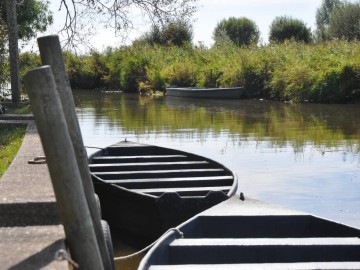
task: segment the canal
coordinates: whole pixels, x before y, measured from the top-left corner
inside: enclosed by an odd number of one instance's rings
[[[196,100],[132,95],[113,92],[75,91],[74,95],[84,142],[87,146],[103,147],[125,139],[133,141],[184,150],[211,158],[224,164],[236,172],[239,179],[238,192],[243,192],[245,196],[254,198],[316,215],[360,228],[360,157],[359,153],[360,135],[360,104],[335,105],[319,104],[289,104],[257,100]]]

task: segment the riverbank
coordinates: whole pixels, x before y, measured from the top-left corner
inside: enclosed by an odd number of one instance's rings
[[[152,46],[145,44],[140,44],[115,48],[108,48],[102,52],[94,52],[81,56],[67,52],[63,53],[72,89],[91,89],[98,92],[104,89],[118,89],[125,92],[138,92],[143,90],[156,91],[163,91],[167,85],[175,85],[182,87],[222,87],[245,86],[247,97],[270,100],[300,102],[331,103],[353,103],[360,99],[360,48],[358,40],[351,42],[340,40],[317,43],[307,44],[290,41],[280,44],[272,43],[266,45],[245,47],[240,48],[230,43],[225,43],[209,48],[205,46],[188,44],[181,47],[173,46]],[[37,67],[40,59],[39,54],[25,53],[19,56],[25,60],[22,66],[21,74],[32,68]]]
[[[29,164],[28,161],[36,157],[44,155],[40,139],[34,121],[30,120],[31,116],[23,116],[15,120],[8,114],[4,120],[3,115],[1,122],[6,123],[20,123],[27,124],[27,130],[22,144],[13,162],[0,180],[0,255],[0,264],[3,269],[69,269],[67,261],[56,261],[55,256],[56,252],[61,249],[65,249],[65,235],[57,214],[56,207],[55,198],[48,169],[46,164]]]

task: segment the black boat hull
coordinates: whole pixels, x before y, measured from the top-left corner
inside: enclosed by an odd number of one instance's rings
[[[222,165],[204,157],[177,150],[154,146],[123,142],[100,151],[90,157],[90,167],[95,190],[100,200],[103,219],[107,220],[111,228],[115,233],[120,234],[123,239],[143,245],[152,242],[170,228],[175,227],[197,214],[227,199],[235,193],[237,185],[237,180],[235,174]],[[169,161],[170,157],[177,161]]]

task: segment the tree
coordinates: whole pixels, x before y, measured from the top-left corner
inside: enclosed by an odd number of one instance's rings
[[[7,0],[6,4],[7,10],[7,23],[8,29],[7,27],[9,41],[10,73],[12,100],[13,103],[17,103],[20,102],[20,78],[19,74],[20,74],[19,62],[18,41],[18,33],[16,15],[16,5],[15,0]]]
[[[66,35],[67,42],[65,46],[75,47],[78,42],[84,43],[87,34],[91,35],[93,27],[97,24],[103,24],[107,27],[111,27],[115,30],[115,34],[120,34],[125,37],[129,30],[133,29],[134,25],[132,19],[136,15],[146,21],[160,28],[170,22],[176,21],[180,19],[187,22],[196,10],[195,2],[198,0],[125,0],[118,1],[98,0],[60,0],[60,10],[64,8],[66,13],[65,17],[66,21],[62,30]],[[137,12],[138,14],[133,14]]]
[[[185,44],[186,43],[191,43],[193,36],[193,30],[191,25],[185,21],[183,20],[176,20],[165,25],[162,30],[162,38],[163,44],[172,44],[177,46],[181,46]]]
[[[329,35],[333,38],[351,40],[360,40],[360,2],[354,3],[346,2],[342,6],[338,7],[334,10],[330,19],[329,28]]]
[[[297,41],[301,41],[307,43],[311,42],[311,29],[307,27],[303,21],[289,17],[285,16],[279,16],[281,17],[276,17],[273,21],[270,26],[270,30],[269,39],[271,41],[280,42],[284,42],[285,40],[289,40],[293,39]]]
[[[238,46],[249,45],[253,43],[257,43],[259,40],[260,33],[258,28],[256,24],[251,20],[245,17],[237,18],[231,17],[227,19],[224,19],[217,24],[214,30],[213,34],[213,38],[216,44],[218,42],[223,38],[225,33],[232,42]]]
[[[38,31],[42,32],[46,30],[47,25],[52,23],[52,14],[48,10],[48,2],[42,2],[38,0],[26,0],[22,1],[10,0],[0,2],[0,26],[3,32],[7,32],[9,46],[10,78],[12,93],[12,101],[15,103],[20,102],[19,54],[18,43],[18,39],[27,40],[35,36]],[[4,75],[4,71],[2,68],[1,73],[1,83],[3,83],[7,80]],[[5,54],[8,52],[0,47],[1,58],[3,59]],[[6,35],[2,35],[0,38],[2,38],[4,43],[6,42]],[[7,21],[7,25],[5,25],[4,21]]]
[[[51,11],[49,11],[49,2],[45,2],[42,0],[15,0],[16,6],[16,12],[18,28],[18,38],[23,41],[26,41],[32,38],[36,37],[37,33],[46,31],[47,27],[52,24],[53,20],[53,15]],[[7,21],[6,6],[6,1],[2,1],[0,4],[0,16],[3,21]]]
[[[6,27],[6,23],[0,16],[0,89],[6,83],[6,79],[4,75],[4,72],[6,64],[5,56],[7,55],[7,48],[5,44],[6,44],[7,36]],[[0,8],[0,13],[1,11],[1,6]]]
[[[341,6],[342,2],[339,0],[323,0],[321,6],[317,9],[316,14],[316,28],[315,35],[317,40],[326,40],[330,39],[330,36],[328,32],[329,27],[330,23],[330,19],[334,9]]]
[[[28,40],[32,37],[36,36],[37,31],[45,31],[48,24],[52,22],[52,14],[47,10],[48,3],[44,3],[37,0],[26,0],[22,1],[9,0],[0,2],[0,25],[2,33],[0,37],[2,39],[3,45],[7,40],[9,44],[9,48],[8,52],[3,47],[0,50],[1,58],[4,59],[5,55],[9,53],[10,65],[10,78],[12,93],[12,101],[15,103],[20,101],[20,88],[19,65],[19,60],[18,39]],[[3,68],[1,71],[1,83],[7,81],[4,70]],[[4,23],[6,20],[7,24]]]
[[[153,25],[150,31],[143,36],[135,42],[145,42],[151,45],[157,44],[162,45],[170,45],[181,46],[187,43],[191,43],[193,36],[193,31],[192,27],[188,22],[181,20],[175,20],[177,21],[167,23],[161,28],[155,25]]]

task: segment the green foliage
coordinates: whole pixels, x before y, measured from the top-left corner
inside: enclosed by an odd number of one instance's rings
[[[195,86],[196,82],[194,66],[190,61],[190,59],[186,59],[186,61],[182,62],[176,62],[169,66],[165,68],[164,73],[167,79],[167,81],[169,85],[173,85],[181,87],[188,87]]]
[[[64,57],[71,86],[72,87],[78,89],[87,89],[102,88],[106,86],[106,80],[109,78],[105,75],[109,74],[109,70],[106,64],[105,57],[99,53],[95,51],[91,51],[88,55],[84,56],[77,56],[69,52],[64,52]]]
[[[36,36],[38,32],[44,32],[53,21],[52,13],[48,10],[49,3],[41,0],[17,0],[17,12],[18,34],[18,38],[24,41],[26,41]],[[9,66],[7,54],[8,54],[7,42],[8,38],[7,28],[6,1],[1,1],[0,4],[0,87],[10,80],[9,75]],[[34,56],[24,54],[22,60],[20,57],[20,65],[21,73],[20,79],[22,79],[22,75],[31,67],[35,67],[33,61]]]
[[[41,0],[17,0],[17,15],[18,31],[18,35],[19,39],[24,40],[28,40],[36,36],[37,33],[46,31],[48,25],[52,24],[53,20],[52,12],[48,10],[49,4],[48,0],[45,2]],[[0,5],[1,19],[6,23],[6,1],[1,1]]]
[[[297,101],[309,100],[309,101],[331,103],[347,102],[358,98],[356,92],[360,87],[359,73],[360,55],[360,50],[358,43],[340,42],[333,41],[314,45],[308,45],[292,43],[286,43],[281,46],[276,45],[276,57],[273,61],[273,70],[270,78],[267,82],[272,97],[274,98]]]
[[[319,41],[324,40],[328,40],[330,39],[330,35],[328,31],[328,29],[330,24],[330,20],[333,10],[337,7],[341,6],[342,2],[339,0],[323,0],[321,6],[317,9],[316,14],[316,28],[315,35],[317,40]]]
[[[214,30],[213,37],[215,43],[219,43],[224,38],[224,34],[235,44],[238,46],[247,46],[253,43],[257,43],[259,39],[260,33],[258,28],[255,22],[245,17],[238,18],[230,17],[229,19],[224,19],[217,24]]]
[[[193,30],[191,25],[186,21],[181,20],[172,21],[167,23],[160,29],[158,25],[153,25],[150,31],[141,37],[139,40],[135,41],[135,43],[146,43],[152,45],[152,46],[156,44],[159,45],[169,45],[182,46],[187,43],[191,43],[193,36]]]
[[[235,44],[227,42],[208,48],[201,46],[160,46],[140,45],[123,47],[116,49],[107,49],[103,54],[95,53],[85,56],[77,56],[67,53],[65,55],[68,71],[72,84],[84,89],[86,85],[95,88],[110,87],[120,89],[127,92],[162,90],[167,86],[172,85],[188,87],[222,87],[245,86],[247,97],[252,98],[261,98],[299,102],[305,101],[330,103],[341,102],[349,102],[359,98],[360,80],[360,47],[358,42],[336,41],[329,41],[316,44],[307,44],[294,41],[286,41],[282,43],[272,43],[263,47],[251,46],[239,48]]]
[[[129,48],[129,50],[124,49],[120,52],[125,55],[123,55],[123,60],[120,69],[120,89],[126,92],[139,92],[139,82],[146,80],[146,67],[148,63],[148,56],[142,52],[142,46],[134,46],[136,47]],[[146,51],[146,47],[144,50]]]
[[[193,36],[193,31],[191,26],[185,21],[178,20],[178,21],[167,23],[163,28],[161,34],[162,39],[162,43],[163,45],[170,44],[177,46],[182,46],[187,43],[191,43]]]
[[[270,29],[269,40],[277,42],[284,42],[285,40],[289,40],[293,39],[296,41],[301,41],[307,43],[311,42],[311,32],[310,28],[306,27],[306,25],[303,21],[289,17],[285,16],[276,17],[271,24]]]
[[[331,16],[329,24],[329,33],[332,38],[340,39],[353,40],[360,40],[360,2],[354,3],[349,3],[347,2],[342,5],[334,10]]]
[[[320,82],[314,86],[313,92],[317,95],[313,99],[323,102],[327,102],[330,103],[335,101],[340,102],[345,102],[349,100],[359,94],[358,91],[360,84],[360,66],[349,65],[345,65],[345,66],[326,72],[324,76]]]
[[[39,55],[34,53],[26,52],[21,54],[20,54],[19,58],[20,72],[21,83],[23,84],[22,78],[23,78],[27,71],[28,71],[31,69],[41,66],[41,61]]]

